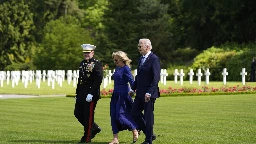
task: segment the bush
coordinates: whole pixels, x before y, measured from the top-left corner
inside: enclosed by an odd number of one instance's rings
[[[219,48],[213,47],[209,48],[198,55],[194,58],[194,61],[190,61],[184,62],[184,58],[179,59],[179,57],[183,55],[183,56],[187,55],[186,50],[179,49],[175,51],[175,54],[177,54],[176,58],[178,58],[174,61],[180,60],[180,62],[173,64],[170,65],[167,70],[168,73],[167,80],[171,80],[175,79],[173,74],[175,69],[179,69],[177,70],[183,69],[184,74],[185,72],[184,80],[189,80],[188,72],[192,68],[196,76],[196,74],[198,69],[200,68],[203,74],[208,67],[211,73],[210,77],[210,81],[222,81],[223,79],[222,73],[224,68],[227,68],[228,75],[227,77],[227,81],[241,81],[241,77],[240,73],[242,70],[242,68],[246,68],[247,76],[246,82],[247,81],[249,81],[251,68],[252,57],[256,56],[256,45],[255,43],[243,44],[231,43],[227,43],[223,45],[222,44]],[[201,80],[205,80],[205,76],[203,76]]]

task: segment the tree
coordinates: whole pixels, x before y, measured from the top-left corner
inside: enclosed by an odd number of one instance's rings
[[[14,0],[10,1],[7,1],[0,5],[0,45],[0,70],[4,70],[8,65],[12,65],[13,64],[17,65],[31,62],[31,57],[35,48],[35,44],[33,35],[31,35],[32,32],[35,27],[34,28],[33,18],[33,14],[30,12],[29,7],[27,4],[25,4],[23,0]],[[19,69],[19,67],[16,68]]]
[[[34,63],[38,69],[51,70],[73,70],[78,69],[79,64],[82,59],[82,51],[81,44],[86,43],[93,43],[89,33],[83,29],[81,27],[78,20],[75,18],[70,16],[66,16],[59,19],[50,21],[44,29],[44,36],[40,48],[37,49],[36,54],[34,58]]]
[[[138,39],[141,38],[149,38],[151,41],[153,49],[151,50],[154,52],[158,55],[162,63],[163,64],[169,61],[171,61],[172,57],[171,59],[170,53],[173,51],[173,47],[171,43],[172,39],[171,38],[169,16],[167,13],[168,7],[168,5],[162,4],[161,4],[159,0],[140,0],[140,5],[136,8],[138,9],[137,18],[138,18],[137,25]]]
[[[135,0],[137,1],[129,0],[110,0],[107,9],[105,12],[103,23],[105,27],[103,34],[98,41],[100,46],[105,48],[106,50],[100,53],[106,57],[108,57],[102,61],[108,63],[113,67],[114,65],[111,59],[111,55],[113,51],[121,50],[127,53],[132,60],[133,68],[137,65],[137,61],[140,56],[137,47],[138,42],[140,38],[149,38],[152,42],[153,47],[153,51],[157,53],[160,57],[160,59],[167,59],[166,52],[169,51],[170,45],[167,43],[170,41],[168,31],[168,23],[167,6],[162,4],[157,0]]]
[[[254,24],[256,21],[256,10],[253,5],[256,5],[256,1],[252,0],[190,0],[174,0],[176,1],[160,0],[163,2],[169,4],[168,12],[171,16],[171,33],[173,34],[172,38],[173,38],[175,47],[191,47],[201,51],[206,49],[212,46],[218,46],[226,42],[237,42],[241,44],[251,42],[255,42],[256,32],[256,27]]]
[[[49,21],[58,19],[60,17],[68,15],[75,16],[73,17],[79,18],[83,17],[84,11],[78,8],[78,1],[76,0],[26,0],[26,2],[29,6],[30,10],[33,14],[33,20],[35,24],[36,28],[33,34],[35,37],[37,42],[40,43],[41,43],[43,35],[43,33],[42,31],[45,26]]]

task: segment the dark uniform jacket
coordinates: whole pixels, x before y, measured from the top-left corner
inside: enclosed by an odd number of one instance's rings
[[[79,102],[86,102],[86,98],[88,94],[92,94],[93,96],[92,100],[95,101],[99,100],[100,98],[100,86],[102,82],[103,76],[103,68],[102,63],[97,60],[93,58],[91,58],[88,62],[85,60],[84,60],[80,63],[79,70],[79,75],[78,82],[76,90],[76,100]]]

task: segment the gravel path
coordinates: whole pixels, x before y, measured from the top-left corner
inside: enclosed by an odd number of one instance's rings
[[[0,94],[0,101],[1,99],[16,98],[33,98],[48,97],[53,97],[53,95],[46,95],[39,96],[31,95],[23,95],[9,94]],[[55,96],[67,96],[63,94],[64,95],[54,95]]]

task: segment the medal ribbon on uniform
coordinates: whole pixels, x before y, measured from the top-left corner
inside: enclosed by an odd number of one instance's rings
[[[87,72],[92,72],[93,69],[95,65],[94,62],[90,62],[92,63],[87,64],[86,69]],[[88,78],[90,75],[90,73],[88,73],[87,76]]]

